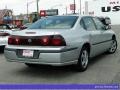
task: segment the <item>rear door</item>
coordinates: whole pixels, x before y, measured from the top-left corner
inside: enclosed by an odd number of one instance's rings
[[[84,27],[87,32],[88,34],[89,32],[89,40],[91,44],[91,51],[90,56],[92,57],[101,53],[103,50],[101,49],[102,45],[103,44],[100,44],[102,41],[101,31],[96,29],[96,26],[92,18],[93,17],[83,17],[82,19],[84,23],[85,27]]]

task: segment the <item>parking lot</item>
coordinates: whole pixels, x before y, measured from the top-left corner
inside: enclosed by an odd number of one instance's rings
[[[79,84],[84,83],[120,83],[120,44],[119,46],[120,40],[120,26],[118,25],[119,26],[114,26],[112,27],[114,31],[115,31],[117,35],[118,45],[118,50],[113,54],[103,54],[94,58],[91,60],[87,71],[83,72],[77,72],[73,67],[73,66],[56,67],[48,66],[38,66],[35,68],[29,68],[23,64],[21,63],[12,63],[8,62],[5,60],[3,52],[0,53],[0,83],[81,83]]]

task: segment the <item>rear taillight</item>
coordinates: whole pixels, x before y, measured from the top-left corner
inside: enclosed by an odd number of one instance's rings
[[[0,33],[0,36],[9,36],[11,34],[7,33]]]
[[[14,43],[16,44],[14,45],[19,45],[21,41],[21,39],[17,38],[16,37],[14,41],[16,41]]]
[[[40,36],[33,37],[29,37],[15,36],[9,36],[8,40],[8,44],[11,45],[25,45],[40,46],[66,46],[66,43],[63,37],[59,35],[51,35],[49,36],[42,36],[38,37]]]
[[[41,37],[41,45],[44,46],[66,46],[66,45],[65,41],[63,37],[59,35],[55,35],[51,36],[45,36]]]
[[[13,45],[19,45],[21,40],[17,37],[10,36],[8,39],[8,44]]]
[[[50,37],[48,36],[44,36],[40,38],[40,44],[43,46],[48,46],[50,43]]]
[[[8,44],[14,44],[14,39],[11,35],[8,39]]]
[[[65,40],[61,37],[63,36],[57,35],[55,37],[54,35],[51,41],[51,45],[54,46],[65,46],[66,45]]]

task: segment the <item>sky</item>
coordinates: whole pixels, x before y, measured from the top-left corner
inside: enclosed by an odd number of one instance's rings
[[[28,6],[28,12],[29,10],[28,14],[29,13],[37,11],[36,6],[36,0],[0,0],[0,9],[6,9],[4,8],[11,9],[13,10],[13,14],[16,15],[23,14],[27,13],[27,3],[29,3]],[[74,0],[39,0],[39,10],[43,10],[52,9],[50,8],[57,9],[55,8],[59,9],[60,14],[65,14],[66,10],[65,8],[67,7],[68,14],[69,13],[73,12],[71,11],[70,10],[70,4],[73,4]],[[80,0],[76,0],[76,3],[77,7],[76,12],[79,12],[80,4]],[[81,0],[82,2],[82,7],[84,10],[84,1],[86,0]]]
[[[36,0],[0,0],[0,9],[5,9],[5,8],[14,10],[13,11],[13,15],[26,14],[27,12],[27,3],[29,3],[28,7],[29,6],[28,10],[29,8],[29,15],[31,12],[35,12],[37,11],[36,4]],[[91,11],[95,11],[96,14],[94,15],[101,16],[107,16],[111,17],[112,22],[116,24],[117,23],[119,23],[120,24],[120,20],[119,20],[120,18],[118,19],[119,14],[120,16],[120,12],[113,12],[105,13],[101,13],[101,7],[106,6],[113,6],[108,4],[110,3],[108,2],[115,1],[119,1],[120,3],[120,0],[81,0],[82,2],[82,10],[84,10],[84,2],[86,1],[97,1],[93,3],[94,2],[91,2],[89,9]],[[69,13],[73,12],[71,11],[70,10],[70,4],[73,4],[74,0],[39,0],[39,10],[45,10],[53,8],[54,9],[58,9],[59,11],[60,16],[61,14],[65,14],[66,13],[66,9],[65,8],[67,7],[68,14]],[[76,2],[77,8],[76,12],[79,12],[80,10],[80,0],[75,0]],[[119,22],[117,22],[115,21],[119,21]],[[114,4],[113,5],[114,7]]]

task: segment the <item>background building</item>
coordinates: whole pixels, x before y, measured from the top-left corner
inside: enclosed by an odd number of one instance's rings
[[[12,23],[13,18],[13,14],[12,10],[8,9],[2,9],[4,10],[0,10],[0,24],[7,23],[7,24]]]
[[[93,1],[88,1],[88,5],[86,2],[86,7],[88,7],[88,11],[87,14],[95,16],[105,16],[106,17],[107,16],[111,18],[111,21],[113,25],[116,24],[120,24],[120,0],[91,0]]]

